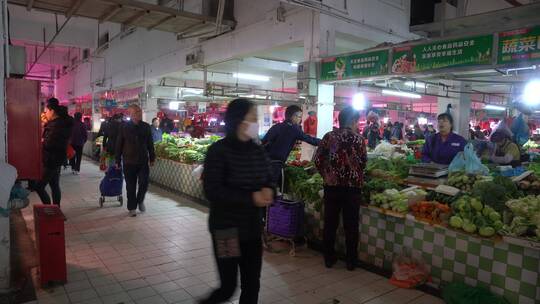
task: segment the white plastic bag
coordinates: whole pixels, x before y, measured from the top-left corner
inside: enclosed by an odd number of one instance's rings
[[[192,171],[191,175],[197,179],[202,179],[202,175],[204,170],[204,165],[199,165]]]

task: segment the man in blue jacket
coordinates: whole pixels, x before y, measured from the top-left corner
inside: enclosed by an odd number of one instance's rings
[[[315,146],[319,145],[320,139],[308,135],[303,132],[300,126],[302,119],[302,109],[296,105],[288,106],[285,113],[285,121],[276,125],[272,126],[262,140],[262,143],[271,161],[272,173],[272,182],[279,185],[282,169],[289,155],[297,141],[300,140]]]

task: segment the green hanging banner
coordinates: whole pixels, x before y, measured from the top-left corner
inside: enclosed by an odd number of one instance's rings
[[[540,61],[540,26],[522,29],[504,32],[499,33],[498,52],[497,63],[502,64],[517,63],[533,61]]]
[[[388,66],[389,50],[380,50],[371,52],[356,54],[333,57],[324,58],[321,63],[321,70],[320,79],[324,81],[329,81],[349,79],[374,76],[388,74]]]
[[[447,68],[491,64],[492,60],[493,46],[493,35],[479,36],[440,41],[416,45],[394,48],[393,53],[391,71],[394,74],[405,74]]]

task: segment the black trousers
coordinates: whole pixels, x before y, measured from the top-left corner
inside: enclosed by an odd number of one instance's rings
[[[270,166],[271,164],[271,178],[272,178],[271,182],[275,185],[280,188],[281,192],[285,191],[283,190],[285,189],[281,189],[282,185],[282,172],[284,165],[282,161],[274,160],[272,160]]]
[[[339,189],[325,188],[324,193],[324,228],[323,237],[325,258],[332,258],[336,256],[335,247],[336,233],[339,223],[339,219],[340,213],[342,213],[346,242],[346,251],[347,261],[355,262],[358,258],[359,226],[359,209],[362,198],[361,193],[353,191],[347,191],[347,189]]]
[[[241,287],[241,292],[239,304],[254,304],[258,303],[258,295],[260,287],[260,279],[262,264],[262,243],[260,239],[248,241],[240,241],[240,245],[241,257],[235,258],[219,258],[215,255],[220,278],[221,286],[217,289],[213,291],[209,297],[199,302],[201,304],[214,304],[226,302],[231,298],[236,290],[237,284],[238,269],[240,269]],[[215,243],[214,241],[214,252],[216,252]]]
[[[51,199],[45,188],[48,184],[51,188],[52,200],[53,204],[60,205],[61,197],[61,191],[59,182],[61,169],[61,165],[56,167],[44,167],[43,175],[41,180],[36,183],[35,189],[41,200],[43,204],[51,204]]]
[[[149,177],[149,167],[147,163],[145,164],[139,164],[135,165],[131,164],[124,164],[123,168],[126,184],[127,200],[127,204],[128,210],[136,210],[138,205],[144,201],[145,195],[148,189]]]
[[[72,146],[75,151],[75,156],[71,159],[70,160],[70,165],[72,169],[73,170],[79,172],[80,170],[81,162],[82,158],[83,146],[78,146],[72,145]]]

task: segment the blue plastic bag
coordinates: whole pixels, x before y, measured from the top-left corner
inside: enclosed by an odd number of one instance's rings
[[[514,141],[520,146],[522,146],[528,141],[529,137],[529,128],[524,118],[523,119],[523,114],[520,114],[517,118],[513,120],[512,124],[510,129],[514,135]]]
[[[448,169],[449,171],[449,173],[463,171],[465,170],[465,162],[464,153],[462,152],[458,152],[450,164]]]
[[[465,147],[463,152],[459,152],[454,158],[449,166],[449,172],[463,171],[468,174],[489,175],[489,170],[486,166],[481,163],[481,161],[476,154],[472,143],[468,143]]]
[[[473,145],[470,143],[465,146],[464,150],[465,168],[465,172],[468,174],[472,174],[487,175],[489,174],[489,170],[486,166],[481,163],[481,161],[475,153]]]

